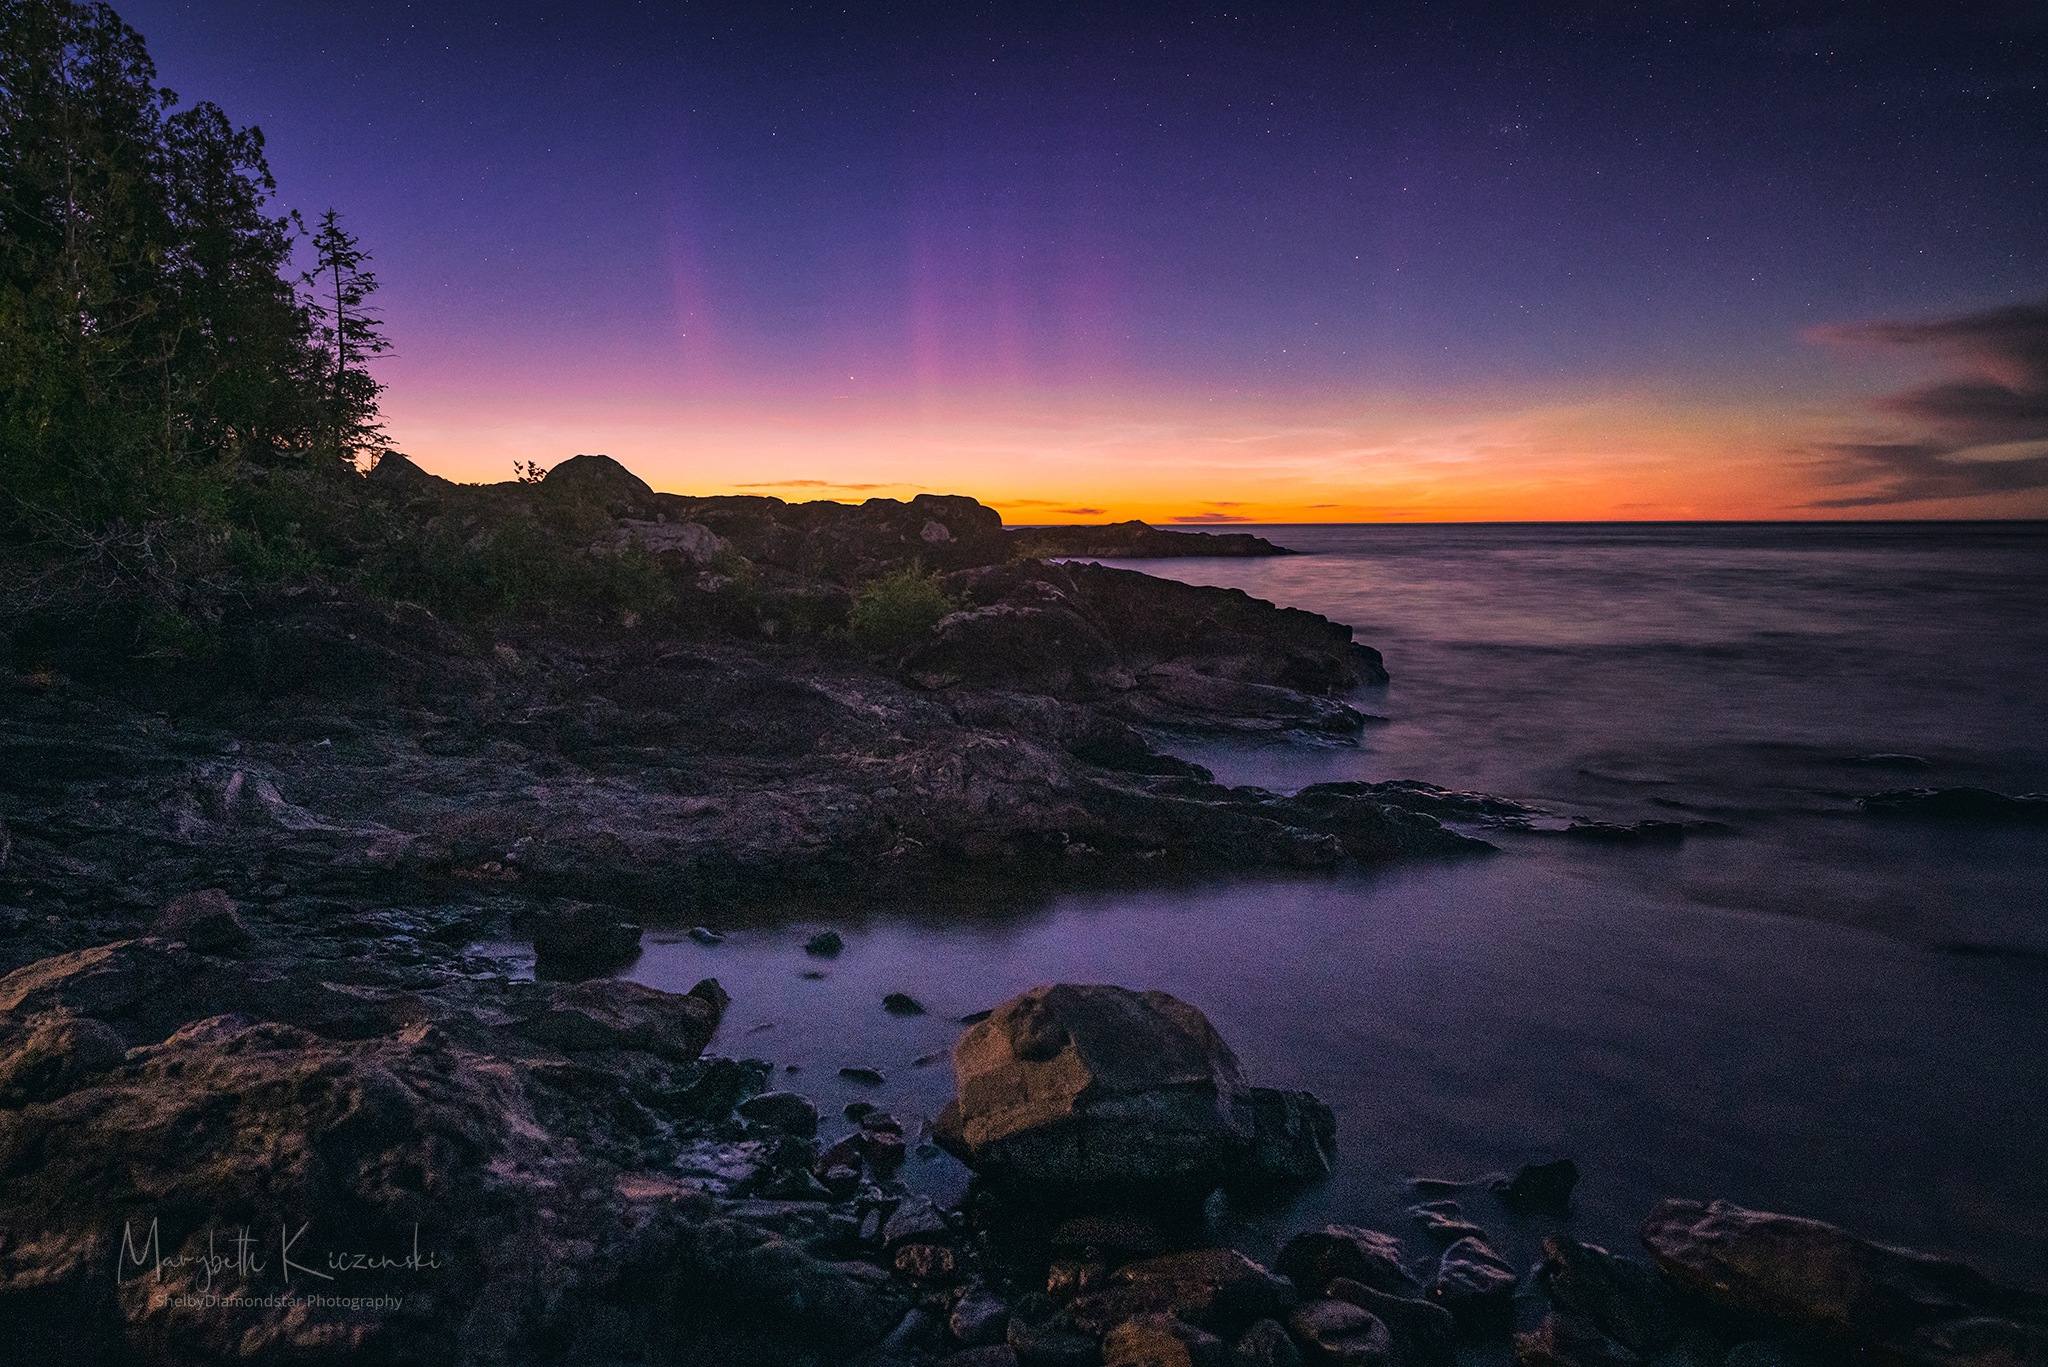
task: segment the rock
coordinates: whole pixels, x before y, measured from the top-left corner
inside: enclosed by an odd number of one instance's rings
[[[181,1008],[193,972],[185,947],[156,937],[115,942],[41,959],[0,978],[0,1011],[28,1015],[57,1009],[112,1022],[137,1021],[131,1040],[140,1035],[161,1039],[179,1021],[191,1018]]]
[[[99,1021],[63,1009],[31,1015],[24,1019],[0,1016],[0,1108],[55,1101],[94,1077],[121,1066],[125,1058],[127,1044],[113,1028]]]
[[[1722,1367],[1821,1367],[1826,1360],[1825,1354],[1814,1351],[1812,1347],[1781,1339],[1757,1339],[1739,1343],[1729,1350],[1722,1362]]]
[[[963,1344],[973,1347],[1002,1343],[1006,1336],[1010,1315],[1009,1306],[985,1287],[977,1284],[968,1288],[954,1304],[948,1322],[953,1337]]]
[[[934,1367],[1020,1367],[1020,1360],[1015,1350],[1006,1344],[973,1347],[938,1359]]]
[[[930,1199],[916,1194],[902,1198],[884,1224],[881,1237],[885,1247],[891,1249],[906,1242],[946,1242],[950,1237],[943,1217]]]
[[[1335,1154],[1335,1118],[1332,1109],[1308,1092],[1255,1087],[1250,1090],[1255,1143],[1250,1167],[1256,1183],[1300,1184],[1321,1180],[1333,1170]]]
[[[1156,1314],[1133,1317],[1112,1328],[1104,1338],[1102,1349],[1104,1367],[1227,1367],[1229,1354],[1222,1340],[1167,1315]]]
[[[835,957],[843,951],[844,943],[839,933],[833,930],[827,930],[811,936],[805,944],[805,953],[817,957]]]
[[[1288,1324],[1308,1363],[1342,1367],[1395,1367],[1398,1361],[1392,1335],[1385,1324],[1368,1312],[1346,1302],[1326,1299],[1308,1302],[1290,1316]]]
[[[1643,1358],[1614,1341],[1589,1322],[1570,1315],[1553,1312],[1546,1315],[1536,1330],[1514,1336],[1515,1355],[1521,1367],[1638,1367]]]
[[[887,1079],[880,1070],[867,1066],[851,1065],[842,1067],[837,1071],[840,1077],[865,1085],[874,1086],[882,1085]]]
[[[537,918],[532,931],[538,971],[550,977],[589,977],[630,961],[639,951],[642,928],[637,924],[622,920],[614,910],[586,903],[570,903],[549,909]]]
[[[925,1007],[914,998],[906,994],[898,992],[887,994],[883,1000],[884,1009],[894,1015],[912,1016],[925,1014]]]
[[[1298,1301],[1293,1286],[1241,1254],[1229,1249],[1205,1249],[1151,1258],[1116,1269],[1100,1289],[1077,1296],[1069,1312],[1076,1327],[1099,1336],[1127,1318],[1164,1313],[1208,1332],[1226,1336],[1238,1334],[1259,1318],[1278,1318]]]
[[[231,899],[223,890],[215,888],[187,894],[165,904],[157,917],[154,933],[166,939],[184,941],[191,949],[205,953],[230,952],[248,943],[252,936]]]
[[[543,993],[534,1010],[515,1026],[525,1037],[571,1053],[620,1049],[644,1051],[675,1062],[699,1058],[715,1032],[729,999],[715,979],[702,980],[687,994],[677,994],[617,979],[595,979],[571,984],[539,985]]]
[[[1021,554],[1044,558],[1063,557],[1125,559],[1146,558],[1284,556],[1298,553],[1248,533],[1214,533],[1163,530],[1137,520],[1098,526],[1070,525],[1013,529],[1009,533]]]
[[[1600,1247],[1554,1236],[1544,1240],[1545,1258],[1539,1273],[1553,1300],[1562,1308],[1587,1321],[1624,1346],[1639,1353],[1650,1353],[1666,1345],[1677,1335],[1678,1317],[1669,1289],[1653,1268],[1635,1259],[1618,1256]]]
[[[1570,1198],[1579,1178],[1578,1168],[1570,1158],[1564,1158],[1549,1163],[1525,1165],[1510,1179],[1496,1183],[1494,1189],[1502,1202],[1517,1213],[1535,1213],[1563,1216],[1569,1213]]]
[[[1198,1197],[1228,1179],[1256,1173],[1273,1155],[1259,1146],[1261,1106],[1246,1083],[1236,1057],[1197,1009],[1167,994],[1111,986],[1062,984],[1037,988],[1011,999],[964,1033],[952,1052],[958,1092],[936,1121],[935,1139],[995,1188],[1041,1200],[1083,1202],[1104,1194],[1126,1204],[1134,1199]],[[1303,1102],[1294,1113],[1305,1116],[1313,1109]]]
[[[1454,1317],[1442,1307],[1424,1300],[1387,1294],[1346,1277],[1332,1278],[1326,1292],[1328,1298],[1344,1301],[1367,1311],[1387,1325],[1407,1367],[1446,1367],[1453,1361],[1457,1328]]]
[[[1942,1367],[1987,1367],[1994,1363],[2048,1362],[2048,1297],[1999,1285],[1964,1264],[1921,1253],[1870,1243],[1820,1221],[1747,1209],[1727,1203],[1666,1200],[1651,1214],[1642,1238],[1661,1272],[1675,1283],[1743,1321],[1837,1340],[1910,1361]]]
[[[939,1316],[920,1304],[910,1309],[896,1327],[887,1335],[878,1347],[883,1360],[921,1359],[938,1347],[943,1340],[944,1328]]]
[[[1486,1238],[1485,1231],[1467,1220],[1459,1203],[1455,1201],[1443,1200],[1422,1203],[1409,1209],[1408,1214],[1434,1238],[1447,1245],[1467,1237]]]
[[[688,933],[690,938],[697,943],[708,946],[714,946],[724,942],[725,936],[703,926],[691,927]]]
[[[1343,1277],[1393,1296],[1421,1296],[1424,1287],[1406,1268],[1399,1242],[1385,1233],[1354,1226],[1334,1224],[1293,1235],[1282,1247],[1275,1268],[1293,1281],[1305,1297],[1319,1297],[1334,1278]]]
[[[1233,1346],[1232,1367],[1302,1367],[1303,1358],[1284,1326],[1275,1320],[1265,1319],[1254,1323]]]
[[[1077,1330],[1064,1311],[1047,1297],[1034,1293],[1021,1298],[1013,1308],[1007,1330],[1007,1344],[1015,1351],[1022,1367],[1101,1367],[1101,1353],[1097,1336]]]
[[[891,1264],[899,1274],[921,1284],[945,1286],[958,1282],[960,1275],[958,1256],[953,1248],[947,1245],[921,1242],[908,1242],[895,1249]]]
[[[878,1113],[880,1108],[874,1103],[866,1100],[856,1100],[846,1104],[842,1109],[843,1118],[858,1124],[871,1115]]]
[[[605,455],[577,454],[548,469],[540,487],[549,495],[566,495],[609,506],[635,506],[651,498],[652,488],[617,461]]]
[[[816,1106],[807,1098],[791,1092],[766,1092],[741,1102],[736,1109],[741,1119],[804,1138],[812,1137],[817,1133],[818,1117]]]
[[[1430,1298],[1450,1312],[1462,1328],[1483,1329],[1502,1326],[1511,1318],[1517,1277],[1511,1266],[1483,1241],[1467,1237],[1444,1251],[1429,1289]]]

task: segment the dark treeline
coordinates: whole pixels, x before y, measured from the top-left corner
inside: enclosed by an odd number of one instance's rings
[[[368,302],[375,285],[362,250],[331,212],[310,236],[295,216],[275,212],[260,131],[236,126],[211,102],[180,108],[177,95],[160,86],[142,38],[106,6],[59,0],[0,0],[0,527],[11,610],[122,602],[203,621],[225,583],[271,579],[320,556],[318,525],[343,512],[360,467],[381,449],[376,383],[364,362],[385,346]]]
[[[449,507],[364,476],[387,452],[369,360],[388,347],[374,309],[369,256],[332,210],[311,226],[277,208],[260,132],[161,87],[142,38],[105,5],[61,0],[0,0],[0,650],[40,656],[48,642],[90,640],[127,656],[186,658],[215,649],[224,620],[278,592],[312,584],[417,602],[449,615],[571,616],[660,610],[671,595],[640,553],[592,555],[591,541],[609,522],[575,495],[499,496]]]

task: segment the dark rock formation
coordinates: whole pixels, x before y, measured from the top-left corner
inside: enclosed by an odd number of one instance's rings
[[[1974,787],[1926,788],[1880,792],[1860,798],[1857,803],[1864,812],[1876,816],[1960,824],[2048,824],[2048,794],[2009,795]]]
[[[1820,1221],[1750,1210],[1730,1204],[1671,1200],[1659,1206],[1645,1226],[1643,1240],[1664,1275],[1746,1324],[1852,1345],[1906,1362],[1979,1366],[2048,1362],[2048,1297],[2003,1287],[1961,1263],[1867,1242]]]
[[[1117,1268],[1099,1289],[1084,1292],[1069,1306],[1069,1319],[1077,1328],[1099,1336],[1129,1319],[1144,1316],[1169,1316],[1213,1334],[1235,1337],[1257,1320],[1282,1317],[1297,1301],[1296,1291],[1288,1282],[1235,1251],[1211,1248],[1160,1256]]]
[[[1393,1296],[1419,1296],[1424,1289],[1407,1268],[1399,1241],[1385,1233],[1356,1226],[1333,1224],[1296,1234],[1283,1245],[1275,1266],[1293,1281],[1306,1297],[1323,1296],[1333,1279],[1344,1278]]]
[[[1034,1200],[1198,1197],[1226,1181],[1255,1177],[1284,1180],[1326,1172],[1334,1125],[1327,1108],[1307,1096],[1263,1102],[1246,1082],[1236,1057],[1197,1009],[1163,992],[1137,993],[1115,986],[1063,984],[1037,988],[1007,1001],[963,1035],[952,1053],[958,1092],[937,1120],[937,1141],[998,1189],[1029,1193]]]
[[[1070,525],[1016,528],[1007,532],[1019,554],[1043,558],[1067,557],[1111,559],[1285,556],[1299,553],[1248,533],[1189,532],[1160,529],[1138,520],[1091,526]]]
[[[1386,1325],[1368,1312],[1344,1301],[1325,1299],[1307,1303],[1292,1313],[1287,1322],[1308,1363],[1339,1367],[1395,1367],[1398,1359],[1392,1336]]]
[[[167,939],[184,941],[191,949],[209,953],[232,951],[248,943],[251,937],[232,900],[221,889],[207,889],[176,898],[165,904],[158,916],[154,929],[156,934]]]
[[[1538,1274],[1559,1306],[1587,1321],[1623,1345],[1640,1353],[1655,1352],[1677,1336],[1677,1311],[1668,1287],[1654,1269],[1638,1260],[1619,1256],[1597,1246],[1553,1236],[1544,1240],[1545,1258]]]
[[[1222,1340],[1169,1315],[1153,1314],[1129,1318],[1105,1334],[1102,1346],[1104,1367],[1229,1367],[1230,1352]]]
[[[1510,1320],[1517,1277],[1512,1267],[1484,1241],[1469,1237],[1458,1241],[1443,1252],[1428,1291],[1430,1298],[1448,1311],[1460,1325],[1475,1331],[1503,1326]]]
[[[1445,1367],[1454,1360],[1457,1332],[1454,1316],[1437,1304],[1404,1295],[1392,1295],[1345,1277],[1331,1279],[1325,1292],[1329,1299],[1347,1302],[1369,1312],[1387,1326],[1407,1367]]]
[[[1544,1317],[1537,1329],[1515,1336],[1515,1355],[1520,1367],[1637,1367],[1643,1360],[1640,1356],[1612,1340],[1592,1324],[1569,1315],[1552,1312]]]

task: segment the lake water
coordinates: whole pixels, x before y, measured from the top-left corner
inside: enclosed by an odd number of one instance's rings
[[[1170,991],[1203,1008],[1260,1083],[1313,1089],[1337,1110],[1341,1168],[1329,1182],[1280,1207],[1223,1214],[1220,1233],[1259,1255],[1284,1231],[1327,1218],[1374,1224],[1430,1248],[1405,1214],[1413,1176],[1466,1178],[1564,1154],[1584,1173],[1571,1229],[1622,1248],[1658,1196],[1715,1197],[1829,1219],[1884,1240],[1960,1254],[1999,1274],[2048,1284],[2048,827],[1925,826],[1861,815],[1853,798],[1892,787],[1977,785],[2014,793],[2048,790],[2048,525],[1256,527],[1306,555],[1281,559],[1152,561],[1130,567],[1247,592],[1347,622],[1384,653],[1394,681],[1353,700],[1380,718],[1356,745],[1162,742],[1232,781],[1283,791],[1334,778],[1412,778],[1519,799],[1563,817],[1716,819],[1732,830],[1672,847],[1598,848],[1536,834],[1495,835],[1499,856],[1342,877],[1251,879],[1145,892],[1077,893],[1021,905],[934,903],[836,921],[847,949],[830,963],[803,954],[817,917],[737,930],[715,947],[660,933],[627,976],[676,990],[715,974],[734,997],[715,1050],[795,1065],[786,1082],[833,1109],[856,1097],[927,1118],[949,1097],[957,1017],[1042,981],[1099,981]],[[1482,1192],[1466,1214],[1524,1257],[1546,1224],[1512,1219]],[[911,1180],[945,1195],[965,1176],[944,1156],[912,1163]],[[931,1013],[899,1019],[879,1006],[886,992],[912,992]],[[882,1069],[880,1088],[838,1078],[849,1063]]]

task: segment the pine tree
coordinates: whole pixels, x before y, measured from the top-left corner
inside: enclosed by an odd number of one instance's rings
[[[377,399],[384,386],[368,371],[368,358],[390,350],[381,319],[370,312],[368,301],[379,285],[374,274],[364,269],[370,258],[355,236],[341,226],[338,213],[331,208],[323,214],[312,240],[317,264],[302,277],[312,296],[311,310],[320,321],[326,355],[325,424],[327,439],[343,458],[357,464],[385,450],[385,434],[377,415]]]

